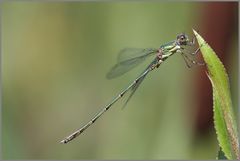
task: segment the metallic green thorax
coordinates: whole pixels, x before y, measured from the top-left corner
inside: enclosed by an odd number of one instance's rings
[[[177,52],[178,52],[181,47],[178,45],[176,41],[172,41],[172,42],[165,44],[161,46],[160,45],[160,49],[162,54],[162,60],[164,60],[168,58],[170,56]]]

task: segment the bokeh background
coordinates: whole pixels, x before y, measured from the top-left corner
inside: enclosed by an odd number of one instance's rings
[[[141,85],[125,109],[121,110],[124,100],[120,101],[91,127],[75,140],[65,145],[58,142],[88,121],[98,111],[140,74],[151,60],[151,58],[137,68],[125,75],[113,80],[107,80],[105,75],[115,63],[119,50],[126,47],[137,47],[142,48],[153,47],[157,48],[162,44],[175,39],[177,34],[183,32],[193,37],[192,28],[196,29],[215,50],[228,70],[234,108],[237,118],[238,94],[238,2],[215,2],[211,3],[203,2],[124,2],[7,2],[1,3],[2,21],[1,29],[2,81],[2,159],[9,159],[215,159],[218,149],[218,145],[212,121],[212,99],[211,86],[206,75],[206,67],[198,67],[188,69],[181,56],[176,54],[169,59],[156,70],[150,73]]]

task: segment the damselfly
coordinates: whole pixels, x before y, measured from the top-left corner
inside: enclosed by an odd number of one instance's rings
[[[190,55],[194,56],[199,52],[199,48],[193,52],[189,52],[187,47],[195,45],[195,37],[190,41],[186,34],[182,33],[177,36],[176,40],[172,41],[161,46],[158,49],[152,48],[141,49],[137,48],[126,48],[120,51],[118,58],[118,62],[110,71],[107,75],[107,78],[111,79],[121,75],[125,73],[131,69],[135,67],[142,62],[148,57],[152,55],[156,55],[154,59],[140,75],[140,76],[135,79],[128,87],[121,92],[108,104],[95,115],[89,122],[61,141],[61,143],[67,143],[72,140],[78,136],[82,133],[108,110],[110,109],[110,107],[126,94],[130,90],[132,90],[127,100],[124,105],[125,106],[133,95],[137,89],[149,72],[157,68],[168,58],[174,54],[178,52],[182,56],[188,67],[190,67],[193,65],[204,65],[204,63],[200,63],[194,60]]]

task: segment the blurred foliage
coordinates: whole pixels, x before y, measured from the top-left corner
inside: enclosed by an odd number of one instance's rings
[[[180,56],[176,54],[168,60],[157,70],[150,73],[124,110],[120,108],[123,102],[119,102],[97,122],[81,136],[67,145],[58,144],[60,140],[85,123],[103,106],[115,95],[132,81],[145,67],[151,60],[146,61],[142,66],[123,76],[110,81],[104,76],[116,61],[118,51],[126,47],[158,47],[162,44],[175,39],[176,35],[181,32],[185,32],[192,37],[191,28],[197,28],[198,24],[197,20],[201,7],[201,3],[186,2],[182,3],[170,2],[52,2],[45,3],[33,2],[6,2],[1,5],[2,13],[2,84],[3,96],[2,100],[3,132],[2,141],[3,159],[209,159],[214,158],[218,148],[215,134],[212,130],[208,135],[194,140],[192,128],[195,109],[193,90],[196,84],[191,80],[197,70],[203,70],[200,68],[188,69]],[[237,42],[233,42],[233,47],[232,57],[236,57]],[[236,64],[232,64],[234,68],[230,78],[236,79]],[[237,89],[237,81],[233,81],[232,87]],[[233,103],[237,104],[237,99]]]

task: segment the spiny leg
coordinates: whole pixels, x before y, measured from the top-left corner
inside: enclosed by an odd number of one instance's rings
[[[190,54],[195,55],[200,51],[200,47],[198,47],[197,50],[194,50],[196,51]]]
[[[192,63],[196,65],[202,66],[200,65],[205,65],[205,63],[203,62],[198,62],[194,60],[192,60],[192,59],[188,57],[188,55],[183,53],[183,56]]]
[[[191,41],[190,41],[188,45],[191,46],[195,45],[195,41],[196,37],[194,36]]]
[[[196,51],[192,53],[192,55],[196,55],[200,50],[201,47],[205,44],[207,43],[204,43],[200,45],[197,49],[198,50],[194,50]]]
[[[187,50],[189,53],[188,54],[192,55],[196,56],[195,55],[199,53],[200,49],[200,47],[199,47],[192,53],[189,52],[191,51],[186,48],[182,47],[181,46],[182,51],[181,54],[183,57],[186,64],[188,68],[191,68],[193,66],[188,62],[189,60],[192,64],[199,65],[205,65],[205,63],[201,63],[194,60],[188,56],[187,53],[184,53],[183,50]]]
[[[190,41],[188,45],[192,46],[195,45],[196,35],[194,35],[194,36],[191,41]],[[196,31],[199,33],[199,30]]]

